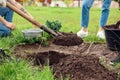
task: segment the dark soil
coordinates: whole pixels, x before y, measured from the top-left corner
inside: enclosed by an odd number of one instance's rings
[[[104,26],[105,31],[107,29],[113,30],[120,29],[120,22],[119,20],[116,24],[108,25]]]
[[[72,46],[79,45],[84,41],[82,39],[75,34],[71,33],[61,33],[65,36],[59,36],[55,38],[54,37],[53,43],[57,45],[68,46]]]
[[[115,25],[117,24],[111,24],[113,25],[108,25],[104,26],[105,30],[108,29],[113,30],[114,29],[118,29],[120,28]]]
[[[110,71],[104,67],[104,66],[99,63],[99,58],[94,56],[84,56],[76,55],[72,55],[70,56],[69,56],[61,60],[60,63],[56,64],[53,65],[53,69],[55,76],[55,77],[59,78],[61,75],[64,79],[65,78],[69,76],[70,78],[70,80],[117,80],[117,74],[111,71]]]
[[[102,65],[99,62],[99,58],[91,55],[84,56],[78,55],[67,55],[63,53],[59,53],[54,51],[50,51],[48,52],[43,52],[36,54],[29,55],[26,57],[30,59],[28,60],[34,60],[34,64],[37,65],[41,65],[48,64],[47,58],[48,60],[49,58],[49,64],[53,70],[53,72],[56,78],[60,78],[61,75],[64,79],[68,77],[69,74],[70,80],[89,80],[87,79],[92,80],[117,80],[117,74],[111,71],[110,71]]]
[[[60,59],[65,57],[69,55],[62,54],[64,53],[60,53],[53,51],[49,51],[47,52],[43,52],[36,54],[35,53],[30,55],[27,55],[27,58],[29,58],[29,60],[34,60],[34,65],[43,65],[48,64],[49,61],[49,66],[50,65],[51,65],[59,63]],[[47,60],[48,58],[50,60],[48,61]]]
[[[42,46],[38,44],[34,44],[18,45],[15,50],[13,54],[19,58],[26,58],[31,61],[31,59],[34,63],[34,65],[38,65],[39,66],[44,65],[48,63],[48,58],[49,60],[49,64],[51,68],[52,69],[56,79],[57,79],[62,75],[64,79],[65,78],[68,76],[70,77],[70,80],[117,80],[117,74],[116,72],[120,70],[112,71],[109,70],[110,66],[109,61],[117,56],[117,52],[113,51],[111,51],[107,48],[105,44],[95,43],[83,43],[79,45],[73,46],[59,46],[52,43],[49,46],[45,47]],[[99,61],[100,59],[104,60],[103,64],[101,65]]]

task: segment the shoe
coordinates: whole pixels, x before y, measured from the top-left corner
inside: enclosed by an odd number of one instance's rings
[[[88,36],[88,32],[86,32],[82,30],[81,29],[78,33],[77,31],[77,36],[82,38]]]
[[[115,59],[111,60],[111,63],[116,63],[120,62],[120,53]]]
[[[102,31],[98,31],[97,36],[98,37],[102,39],[105,39],[105,35],[104,30],[100,30]]]

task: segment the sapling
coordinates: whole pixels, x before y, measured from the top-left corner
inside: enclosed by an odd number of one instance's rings
[[[59,20],[51,21],[47,20],[46,22],[46,26],[56,32],[60,32],[58,31],[60,30],[62,26],[60,21]],[[49,39],[53,38],[51,35],[46,33],[47,35],[46,34],[47,39]]]
[[[47,27],[55,31],[59,31],[60,30],[62,26],[60,21],[56,20],[55,21],[51,21],[47,20],[46,23]]]

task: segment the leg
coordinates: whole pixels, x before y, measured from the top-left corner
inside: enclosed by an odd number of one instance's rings
[[[0,37],[10,36],[9,35],[11,34],[11,30],[3,24],[1,22],[0,24]]]
[[[82,14],[81,25],[82,27],[86,27],[87,28],[88,27],[89,19],[89,11],[94,1],[95,0],[83,0],[82,5]]]
[[[106,25],[108,18],[110,5],[111,4],[111,0],[103,0],[102,7],[102,11],[100,21],[100,27],[98,31],[97,36],[102,39],[105,39],[104,30],[102,27]]]
[[[103,0],[102,7],[102,11],[100,21],[100,27],[102,27],[106,25],[108,18],[110,5],[111,4],[111,0]]]
[[[6,7],[7,8],[4,8],[0,7],[0,15],[4,17],[4,19],[8,21],[8,22],[12,22],[13,15],[13,11],[10,9]]]
[[[95,0],[83,0],[82,5],[82,13],[81,24],[82,28],[78,33],[77,31],[77,36],[81,37],[82,38],[87,36],[88,35],[87,26],[88,28],[89,18],[89,11],[94,1]]]

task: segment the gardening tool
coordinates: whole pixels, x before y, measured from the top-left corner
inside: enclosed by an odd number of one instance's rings
[[[39,27],[46,32],[54,36],[55,37],[59,36],[60,35],[56,32],[47,27],[46,27],[42,24],[31,18],[23,12],[22,11],[18,9],[13,5],[9,2],[7,1],[6,3],[7,7],[8,7],[14,11],[21,16],[33,24]]]

